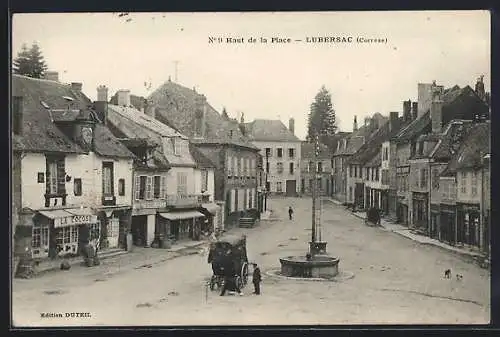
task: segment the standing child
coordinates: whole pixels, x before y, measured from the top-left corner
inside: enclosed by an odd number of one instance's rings
[[[293,210],[291,206],[290,206],[288,210],[289,216],[289,220],[292,220],[293,218]]]
[[[259,295],[260,295],[260,290],[261,274],[260,269],[256,263],[254,263],[253,266],[254,267],[252,280],[254,287],[254,294]]]

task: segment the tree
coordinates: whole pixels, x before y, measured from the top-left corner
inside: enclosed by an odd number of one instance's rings
[[[25,44],[23,44],[22,48],[13,62],[13,67],[14,73],[31,77],[36,78],[42,78],[44,74],[47,69],[47,66],[44,59],[40,48],[36,42],[34,42],[29,50]]]
[[[336,123],[335,112],[332,105],[331,96],[325,86],[322,86],[311,105],[308,120],[308,127],[307,140],[309,141],[313,140],[316,136],[327,136],[334,135],[337,128]]]

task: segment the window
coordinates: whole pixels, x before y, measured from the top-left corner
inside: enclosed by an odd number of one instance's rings
[[[294,174],[294,163],[292,162],[290,163],[289,164],[289,170],[290,174]]]
[[[424,144],[422,141],[418,143],[418,154],[421,155],[423,154]]]
[[[232,175],[233,177],[237,176],[237,158],[233,156],[232,159]]]
[[[119,218],[111,218],[108,223],[106,229],[107,227],[107,232],[106,234],[108,238],[111,237],[118,237],[119,235]]]
[[[256,173],[256,161],[253,157],[251,160],[251,165],[250,163],[251,169],[251,177],[255,177]]]
[[[238,176],[243,176],[243,158],[240,157],[238,161]]]
[[[382,169],[381,182],[382,184],[387,185],[389,184],[389,174],[388,170],[384,169],[383,171]]]
[[[227,164],[226,164],[228,172],[228,177],[231,177],[233,175],[232,164],[232,159],[230,155],[228,153],[227,158]]]
[[[40,249],[47,248],[48,250],[49,242],[49,229],[48,225],[44,225],[40,226],[35,225],[34,227],[33,225],[32,236],[32,247],[33,249],[38,248],[42,248]]]
[[[100,227],[100,223],[94,223],[89,225],[89,238],[91,241],[100,239],[100,233],[101,235]]]
[[[349,171],[349,176],[352,177],[353,177],[353,171],[352,166],[350,166],[348,167]]]
[[[278,163],[277,164],[277,173],[279,174],[283,173],[283,164],[284,163],[280,162]]]
[[[420,172],[421,175],[420,180],[420,187],[423,188],[427,187],[427,178],[428,172],[427,174],[427,169],[421,169]]]
[[[113,186],[113,162],[103,162],[102,164],[103,174],[102,172],[103,186],[103,195],[107,196],[111,196],[114,195]]]
[[[248,208],[251,209],[252,209],[253,205],[253,189],[249,189],[248,192]]]
[[[177,194],[180,195],[187,195],[187,174],[184,172],[178,172],[177,175]]]
[[[201,190],[203,191],[207,191],[208,189],[208,171],[206,170],[201,170]]]
[[[349,188],[349,200],[352,201],[353,199],[353,189],[351,185]]]
[[[383,156],[383,160],[386,161],[388,160],[388,148],[386,147],[384,147]]]
[[[473,172],[472,174],[471,187],[471,192],[472,196],[477,196],[478,192],[478,174],[477,172]]]
[[[379,181],[380,173],[380,168],[375,168],[375,181]]]
[[[161,182],[161,176],[154,176],[153,180],[153,184],[154,188],[153,187],[154,193],[153,191],[154,195],[153,195],[155,199],[159,199],[161,196],[162,189]]]
[[[145,176],[136,176],[135,183],[135,199],[138,200],[145,200],[146,186],[147,177]]]
[[[153,198],[153,177],[151,176],[147,176],[146,183],[146,200],[152,200]]]
[[[81,178],[74,178],[74,195],[77,196],[81,196],[82,194],[82,182]]]
[[[289,148],[288,151],[288,156],[291,160],[292,159],[295,157],[295,152],[294,150],[296,149],[292,148]]]
[[[58,157],[46,156],[46,193],[50,195],[56,195],[65,194],[65,162],[64,157]]]
[[[119,179],[118,182],[118,192],[119,196],[125,196],[125,179]]]
[[[282,158],[283,156],[283,149],[281,148],[277,148],[277,156],[278,158]]]
[[[44,175],[45,176],[44,172],[38,172],[37,182],[40,183],[44,183],[45,181]]]
[[[314,162],[312,161],[310,161],[308,167],[308,172],[314,173]]]
[[[248,158],[244,158],[243,173],[243,175],[248,177],[249,176],[248,172],[249,168],[248,169],[249,164],[249,160]]]
[[[181,155],[181,150],[182,142],[181,138],[177,137],[176,137],[171,140],[173,140],[174,150],[174,155]]]
[[[460,185],[461,183],[461,193],[463,194],[467,193],[467,177],[466,172],[461,172],[461,180]]]
[[[66,244],[78,243],[78,226],[70,226],[66,227],[60,227],[56,233],[56,243],[58,246],[62,246]]]
[[[322,163],[321,161],[317,163],[317,172],[319,173],[323,172],[323,168]]]
[[[272,153],[271,148],[265,148],[265,156],[269,158],[270,157],[272,157]]]
[[[280,193],[282,192],[282,182],[277,182],[277,192]]]
[[[270,166],[269,162],[266,162],[266,172],[268,175],[270,170]]]
[[[432,171],[432,187],[434,190],[438,190],[439,188],[439,170],[436,168],[435,167]]]

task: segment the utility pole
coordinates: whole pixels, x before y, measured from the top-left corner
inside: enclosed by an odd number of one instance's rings
[[[269,192],[268,189],[269,180],[268,182],[269,168],[269,153],[266,149],[265,157],[266,155],[266,165],[265,169],[266,175],[264,194],[264,210],[267,211],[267,197]]]
[[[174,65],[174,78],[175,82],[178,82],[178,65],[179,61],[177,60],[175,60],[173,61]]]

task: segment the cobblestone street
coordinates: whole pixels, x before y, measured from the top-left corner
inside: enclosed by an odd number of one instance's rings
[[[340,270],[353,273],[354,278],[337,282],[318,282],[289,280],[271,276],[271,272],[279,268],[279,256],[305,255],[310,237],[311,198],[274,198],[268,201],[276,220],[262,221],[258,227],[251,229],[233,229],[231,233],[246,233],[249,259],[258,263],[263,273],[262,296],[251,295],[251,283],[244,290],[244,296],[230,296],[220,297],[218,293],[207,290],[206,281],[212,273],[201,246],[176,253],[158,249],[146,249],[104,261],[102,265],[93,269],[75,267],[66,272],[54,272],[29,280],[13,280],[13,318],[15,326],[96,325],[192,325],[355,324],[484,324],[490,321],[490,277],[488,272],[454,254],[429,245],[423,245],[379,228],[367,227],[363,221],[336,204],[326,201],[323,207],[322,232],[329,254],[340,257]],[[67,312],[89,312],[90,318],[41,318],[41,313],[62,313]],[[290,205],[295,209],[295,220],[288,220],[287,210]],[[444,280],[443,273],[450,267],[453,278]],[[455,274],[463,274],[463,280],[457,280]]]

